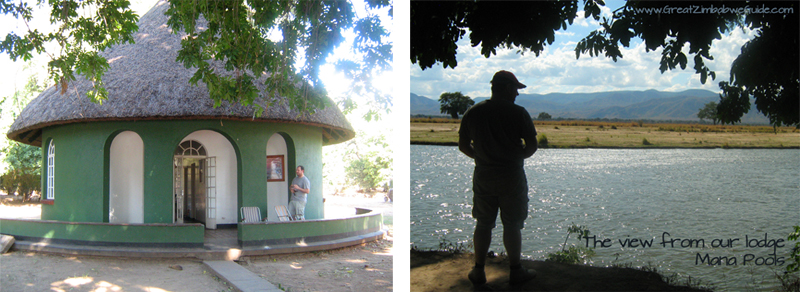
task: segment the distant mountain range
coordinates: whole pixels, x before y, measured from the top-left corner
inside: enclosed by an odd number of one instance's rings
[[[678,92],[666,92],[654,90],[638,91],[622,91],[587,93],[520,94],[515,103],[526,108],[534,119],[541,112],[546,112],[554,118],[594,119],[598,118],[688,121],[699,121],[697,114],[704,105],[710,102],[719,102],[719,94],[711,91],[694,89]],[[439,101],[411,93],[410,106],[411,115],[445,116],[439,112]],[[769,120],[752,105],[749,113],[742,117],[742,123],[755,124],[768,124]],[[474,98],[476,103],[489,98],[485,97]]]

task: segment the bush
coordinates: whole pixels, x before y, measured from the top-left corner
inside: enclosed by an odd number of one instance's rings
[[[559,251],[555,253],[551,253],[547,255],[547,260],[563,263],[572,264],[588,264],[590,260],[596,253],[591,249],[583,247],[570,246],[568,249]]]
[[[378,187],[381,182],[387,181],[388,177],[382,170],[390,168],[390,161],[387,160],[380,156],[375,156],[367,157],[363,156],[356,159],[352,160],[345,170],[347,175],[347,179],[350,184],[358,185],[358,186],[366,191],[368,191]]]
[[[789,257],[794,261],[790,264],[786,267],[787,272],[796,272],[800,271],[800,239],[800,226],[794,226],[794,230],[788,237],[788,241],[795,241],[795,245]]]
[[[549,144],[548,143],[548,139],[546,135],[545,134],[541,134],[538,140],[538,147],[541,148],[547,148]]]
[[[652,145],[651,141],[650,143],[646,138],[643,138],[643,142],[642,140],[643,145],[648,146],[648,145]]]
[[[575,264],[587,264],[595,254],[594,249],[582,247],[577,247],[573,245],[568,248],[565,246],[570,235],[574,233],[577,234],[577,238],[579,241],[590,234],[590,231],[585,227],[572,224],[568,229],[568,233],[560,251],[553,253],[547,255],[548,260],[562,263]]]
[[[23,201],[28,201],[30,198],[34,191],[41,192],[40,177],[34,170],[28,169],[13,169],[0,176],[0,188],[9,195],[17,194],[23,196]]]

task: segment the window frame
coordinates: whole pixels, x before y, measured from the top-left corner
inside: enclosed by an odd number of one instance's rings
[[[47,167],[46,172],[45,199],[51,201],[55,199],[55,191],[54,182],[55,176],[54,172],[55,166],[55,146],[53,140],[50,140],[48,144],[47,157]]]

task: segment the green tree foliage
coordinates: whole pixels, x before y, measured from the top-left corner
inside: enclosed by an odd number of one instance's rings
[[[480,45],[482,54],[487,58],[496,53],[496,48],[517,48],[523,53],[530,51],[537,55],[555,40],[555,31],[566,28],[575,19],[579,6],[578,1],[514,1],[502,2],[480,1],[411,1],[410,6],[411,28],[410,50],[411,62],[420,66],[423,70],[431,67],[435,64],[441,62],[444,68],[457,66],[456,52],[457,48],[456,42],[469,32],[471,45],[475,47]],[[602,0],[584,0],[584,15],[599,20],[600,6],[605,4]]]
[[[794,230],[788,237],[788,241],[795,241],[795,244],[789,257],[794,261],[786,267],[787,272],[796,272],[800,271],[800,226],[794,226]]]
[[[469,96],[465,96],[460,92],[446,92],[441,94],[439,99],[440,105],[440,112],[443,113],[449,114],[453,119],[457,119],[459,115],[463,114],[474,104],[474,100],[472,100]]]
[[[190,82],[194,84],[202,80],[207,86],[217,106],[223,101],[238,102],[245,105],[255,104],[260,113],[264,110],[253,102],[260,96],[254,83],[264,81],[268,92],[260,95],[270,97],[276,95],[287,97],[291,107],[308,112],[326,106],[324,85],[319,81],[319,70],[333,50],[344,40],[342,32],[352,28],[357,35],[353,47],[355,60],[339,60],[335,66],[355,82],[354,89],[374,93],[376,107],[388,108],[391,100],[371,87],[371,77],[390,67],[392,45],[375,11],[392,6],[388,0],[367,0],[368,14],[356,16],[351,1],[256,0],[252,1],[170,0],[168,25],[177,33],[184,31],[189,35],[182,42],[176,61],[197,70]],[[75,73],[82,75],[93,82],[95,88],[86,95],[98,103],[107,98],[107,92],[103,86],[102,77],[108,68],[108,61],[96,53],[113,45],[134,41],[132,36],[138,29],[136,23],[138,16],[130,11],[128,0],[51,1],[51,21],[59,28],[55,32],[44,34],[31,29],[23,37],[11,32],[0,45],[0,52],[7,52],[13,60],[32,58],[34,52],[50,54],[50,77],[65,93],[69,81],[76,79]],[[4,0],[0,5],[1,11],[29,23],[32,18],[31,8],[25,3],[16,4]],[[56,41],[61,53],[55,56],[46,50],[46,44]],[[232,74],[216,71],[210,62],[221,62]],[[354,106],[353,102],[346,98],[342,106]],[[206,21],[203,29],[196,29],[199,21]],[[279,40],[270,40],[269,35],[281,35]],[[263,103],[270,106],[268,97]]]
[[[76,80],[76,72],[93,82],[94,88],[86,94],[92,101],[99,102],[107,98],[107,92],[103,86],[102,77],[108,69],[108,61],[97,53],[116,44],[133,42],[133,35],[138,29],[136,23],[138,16],[129,9],[130,3],[126,0],[51,1],[50,22],[57,28],[54,32],[44,33],[29,26],[33,16],[33,8],[26,3],[5,0],[0,3],[0,11],[23,21],[29,30],[22,37],[11,31],[0,44],[0,52],[8,53],[10,58],[15,61],[20,60],[29,61],[34,57],[34,53],[47,53],[50,59],[48,70],[51,79],[60,89],[62,94],[66,92],[69,82]],[[54,41],[59,47],[59,54],[47,51],[47,46]]]
[[[710,102],[706,104],[705,104],[703,108],[699,109],[697,116],[699,119],[704,120],[709,119],[707,120],[712,120],[714,125],[716,125],[717,119],[717,103],[715,102]]]
[[[537,120],[548,120],[552,119],[552,116],[548,113],[544,112],[540,112],[537,118]]]
[[[390,181],[392,172],[392,156],[390,148],[383,135],[368,137],[364,143],[349,142],[348,149],[348,153],[345,158],[347,164],[345,168],[346,178],[346,184],[353,186],[357,186],[366,191],[373,190],[381,185],[381,183]]]
[[[40,148],[16,142],[12,142],[2,139],[3,144],[0,144],[0,154],[2,152],[3,172],[0,176],[0,189],[9,194],[17,193],[24,196],[23,199],[28,200],[33,191],[41,192],[41,186],[40,182],[42,154]],[[24,87],[15,91],[12,95],[0,98],[0,115],[4,116],[3,123],[9,123],[15,119],[32,98],[43,90],[44,86],[39,81],[36,75],[32,75]],[[0,128],[4,134],[8,129],[8,125],[4,124]],[[9,117],[8,121],[4,118]]]
[[[572,233],[577,234],[577,238],[580,242],[585,237],[590,236],[590,231],[585,227],[573,224],[568,228],[568,232],[561,250],[554,253],[549,253],[547,256],[547,260],[564,263],[573,264],[587,264],[595,254],[594,249],[572,245],[567,248],[567,241]]]
[[[688,54],[693,57],[693,67],[704,84],[710,76],[713,80],[717,75],[705,65],[705,60],[713,60],[710,50],[712,42],[737,27],[756,30],[756,37],[743,45],[741,53],[732,64],[729,82],[720,82],[722,92],[718,109],[720,121],[724,123],[738,122],[750,107],[749,96],[754,97],[757,109],[768,117],[774,126],[800,124],[800,96],[798,90],[800,83],[798,72],[798,9],[800,5],[796,2],[726,2],[724,6],[729,10],[790,8],[782,13],[657,13],[653,10],[671,6],[675,8],[674,2],[664,1],[629,1],[621,8],[615,11],[611,19],[604,18],[601,24],[603,28],[593,32],[578,43],[575,50],[577,58],[583,53],[598,57],[602,53],[615,61],[622,56],[619,46],[629,47],[631,39],[635,37],[643,40],[647,51],[662,49],[660,64],[661,73],[677,68],[685,69],[689,58],[683,48],[688,45]],[[711,2],[681,2],[680,7],[711,8]]]
[[[31,195],[34,191],[41,192],[41,171],[42,151],[37,147],[16,142],[12,142],[10,146],[3,150],[6,154],[4,160],[9,166],[8,170],[0,176],[0,187],[8,194],[16,193],[23,196],[23,201],[29,200]]]

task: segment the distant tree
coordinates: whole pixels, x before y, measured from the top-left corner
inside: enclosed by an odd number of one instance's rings
[[[23,196],[23,201],[28,201],[31,195],[34,191],[41,192],[41,186],[40,182],[41,176],[41,168],[42,152],[40,148],[33,146],[17,142],[11,142],[11,146],[2,150],[7,152],[4,161],[9,164],[9,168],[4,174],[0,175],[2,187],[1,188],[9,194],[17,193]]]
[[[537,118],[537,120],[548,120],[552,119],[552,116],[548,113],[544,112],[540,112]]]
[[[29,200],[31,194],[35,191],[39,192],[41,188],[40,180],[41,174],[42,153],[41,148],[13,141],[6,144],[5,141],[0,141],[0,151],[2,159],[2,163],[4,167],[0,168],[4,170],[0,177],[0,188],[9,194],[17,193],[23,196],[24,201]],[[44,89],[36,75],[31,75],[26,84],[23,88],[17,90],[11,95],[0,98],[0,114],[9,116],[13,119],[17,117],[30,100]],[[7,131],[6,125],[2,125],[3,132]]]
[[[717,119],[717,103],[715,102],[710,102],[706,104],[705,105],[705,106],[698,111],[697,117],[702,120],[708,119],[712,120],[714,125],[716,125]]]
[[[440,112],[443,113],[449,114],[453,119],[457,119],[459,115],[465,113],[468,108],[474,105],[474,101],[469,96],[465,96],[460,92],[446,92],[441,95],[439,99],[440,105]]]

